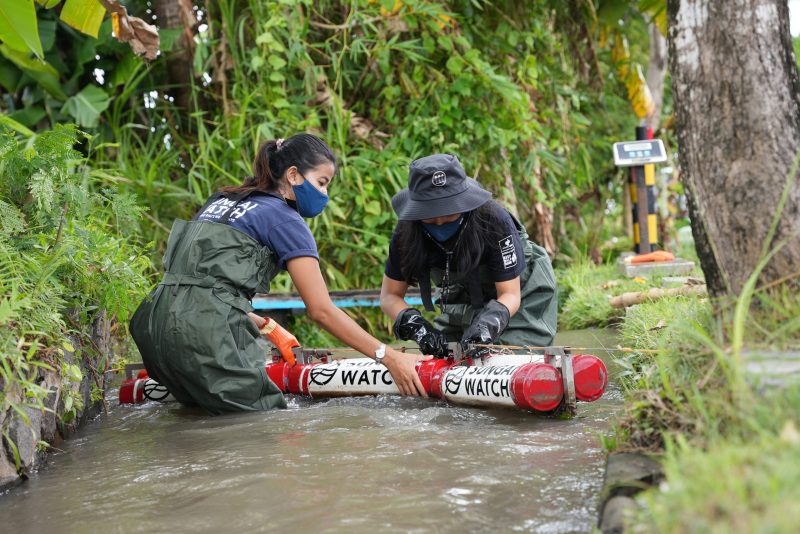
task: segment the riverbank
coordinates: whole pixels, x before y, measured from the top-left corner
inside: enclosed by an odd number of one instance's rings
[[[0,128],[0,212],[0,381],[0,490],[14,484],[42,466],[45,454],[101,410],[105,392],[107,371],[114,353],[125,347],[127,317],[149,287],[149,263],[135,234],[140,210],[132,200],[97,180],[99,171],[91,168],[73,147],[85,138],[75,127],[58,126],[31,139],[20,139]],[[107,168],[101,172],[106,179],[114,172]]]
[[[111,350],[109,321],[102,317],[94,322],[91,336],[85,342],[73,337],[63,343],[58,366],[40,367],[33,382],[47,392],[41,401],[43,407],[32,406],[27,397],[30,389],[18,384],[4,382],[3,409],[0,413],[0,426],[3,430],[3,438],[0,447],[0,493],[24,481],[45,464],[48,452],[60,450],[62,443],[102,412],[104,405],[105,382],[95,374],[102,361]]]
[[[643,452],[660,461],[664,476],[652,478],[656,485],[634,493],[637,507],[623,506],[627,511],[620,515],[629,530],[662,532],[717,531],[753,532],[757,531],[792,532],[800,522],[797,506],[800,439],[798,416],[800,412],[800,384],[790,365],[797,362],[797,348],[800,337],[800,288],[795,280],[744,295],[729,302],[713,302],[699,297],[672,297],[644,303],[601,317],[597,309],[609,311],[600,298],[626,290],[631,281],[612,282],[616,279],[609,267],[580,266],[563,274],[561,279],[578,281],[566,295],[562,315],[575,314],[574,310],[592,309],[597,321],[619,324],[622,345],[636,349],[617,356],[626,408],[606,445],[612,453]],[[656,280],[640,283],[644,288],[658,284]]]

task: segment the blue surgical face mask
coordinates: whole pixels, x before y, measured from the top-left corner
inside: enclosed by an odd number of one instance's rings
[[[312,218],[320,214],[324,209],[328,201],[329,197],[318,189],[307,179],[304,178],[304,182],[299,185],[293,185],[292,187],[296,200],[297,210],[300,215],[307,218]]]
[[[426,231],[438,242],[443,243],[447,241],[457,234],[463,221],[463,214],[457,220],[440,225],[424,223],[422,224]]]

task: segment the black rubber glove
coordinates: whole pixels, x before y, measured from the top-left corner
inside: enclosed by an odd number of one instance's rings
[[[465,331],[461,341],[462,347],[466,349],[466,346],[471,343],[484,344],[490,344],[499,337],[508,325],[510,318],[510,313],[507,307],[493,298],[484,306],[479,314],[473,321],[469,328]]]
[[[434,329],[432,325],[422,317],[422,315],[417,309],[409,308],[402,311],[397,317],[394,324],[393,331],[397,338],[403,340],[411,340],[416,341],[421,351],[425,355],[432,355],[438,357],[448,357],[447,339],[444,334]]]

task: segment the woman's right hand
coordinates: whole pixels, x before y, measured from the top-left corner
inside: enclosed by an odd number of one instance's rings
[[[386,347],[386,354],[382,360],[383,364],[386,366],[399,390],[402,395],[407,395],[427,397],[427,393],[424,389],[416,370],[416,366],[417,362],[426,361],[432,359],[431,355],[425,356],[420,354],[404,353],[390,347]]]
[[[401,340],[415,341],[423,353],[432,355],[438,357],[446,357],[448,354],[448,346],[447,337],[441,332],[435,329],[429,322],[425,320],[420,312],[413,308],[407,308],[399,313],[394,321],[393,331],[396,337]]]

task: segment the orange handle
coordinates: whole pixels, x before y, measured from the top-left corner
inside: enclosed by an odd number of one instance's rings
[[[266,317],[266,323],[260,328],[260,332],[273,343],[283,358],[289,365],[294,366],[296,361],[292,348],[301,346],[296,337],[271,318]]]
[[[659,250],[646,254],[642,254],[635,256],[631,257],[630,263],[634,264],[650,262],[671,261],[675,259],[675,256],[671,253],[663,250]]]

